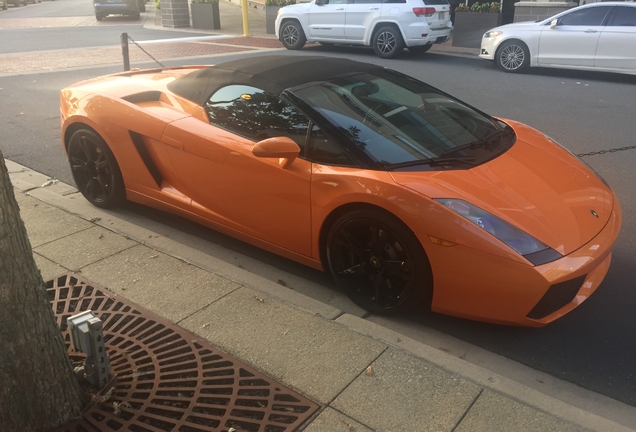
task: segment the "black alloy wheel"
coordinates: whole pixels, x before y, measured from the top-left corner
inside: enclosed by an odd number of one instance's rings
[[[529,50],[523,42],[512,40],[503,43],[496,53],[495,60],[496,63],[499,68],[507,72],[519,72],[527,68],[529,64]]]
[[[378,210],[357,210],[340,217],[333,225],[328,236],[326,255],[330,270],[337,283],[352,301],[372,313],[383,314],[403,312],[414,309],[426,299],[430,303],[432,292],[432,277],[429,262],[419,242],[411,231],[400,221],[391,215]]]
[[[403,49],[404,45],[400,32],[394,26],[386,26],[379,29],[373,36],[373,47],[375,52],[379,57],[388,59],[396,57]]]
[[[79,190],[87,200],[97,207],[110,208],[121,204],[125,199],[125,191],[121,172],[113,154],[104,140],[96,133],[87,129],[80,129],[72,135],[68,145],[68,156],[74,180]]]
[[[301,26],[297,21],[287,21],[281,26],[280,33],[281,41],[284,46],[288,49],[293,50],[298,50],[303,48],[306,42],[306,38]]]

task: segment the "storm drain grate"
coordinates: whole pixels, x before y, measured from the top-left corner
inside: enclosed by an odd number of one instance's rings
[[[318,410],[319,406],[257,371],[215,348],[205,341],[158,316],[128,301],[73,274],[67,274],[46,282],[47,293],[68,348],[70,342],[66,322],[67,318],[82,311],[91,310],[103,321],[104,339],[112,366],[110,383],[103,389],[102,395],[93,398],[96,402],[83,413],[83,417],[58,429],[59,432],[120,431],[147,432],[177,431],[182,432],[227,431],[246,432],[294,432]],[[70,352],[72,360],[82,361],[78,353]]]

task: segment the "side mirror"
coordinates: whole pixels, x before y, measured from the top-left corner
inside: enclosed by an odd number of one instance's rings
[[[262,158],[280,158],[279,162],[282,168],[285,168],[291,164],[296,158],[300,152],[300,148],[297,143],[287,137],[273,137],[257,142],[252,149],[252,154],[257,157]]]
[[[325,0],[315,0],[315,4],[318,6],[321,6],[325,4]]]
[[[550,28],[555,28],[557,26],[558,22],[558,21],[559,20],[555,19],[550,22]]]

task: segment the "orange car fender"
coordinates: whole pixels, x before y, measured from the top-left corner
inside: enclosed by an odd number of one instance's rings
[[[395,183],[387,172],[313,164],[311,192],[312,218],[312,238],[316,240],[312,246],[312,254],[314,258],[320,259],[322,250],[332,222],[345,211],[361,205],[373,206],[387,211],[402,221],[416,235],[425,250],[432,245],[426,236],[424,227],[433,223],[427,217],[426,207],[430,204],[430,200],[407,189]]]
[[[92,94],[81,99],[72,116],[66,119],[62,128],[62,133],[65,147],[71,134],[67,132],[76,130],[75,125],[81,124],[89,126],[104,139],[111,150],[120,167],[126,188],[148,193],[158,190],[158,186],[149,171],[143,168],[144,163],[133,143],[130,134],[130,130],[152,139],[159,140],[165,127],[165,122],[137,109],[131,104],[111,99],[105,96]]]
[[[471,222],[429,198],[408,188],[395,183],[388,172],[374,171],[337,167],[330,167],[314,164],[312,175],[312,238],[317,239],[313,246],[312,255],[316,258],[320,257],[322,244],[326,238],[331,220],[330,215],[340,209],[357,204],[372,205],[385,210],[397,217],[412,231],[419,240],[427,254],[433,253],[438,247],[453,247],[434,244],[431,237],[467,247],[482,252],[493,255],[525,265],[530,265],[522,256],[493,236]]]

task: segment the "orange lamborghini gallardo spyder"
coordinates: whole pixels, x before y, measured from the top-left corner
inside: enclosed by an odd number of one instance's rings
[[[354,302],[376,314],[428,307],[437,312],[489,322],[542,327],[572,310],[595,291],[607,273],[622,218],[619,203],[609,186],[584,163],[542,133],[520,123],[488,115],[421,81],[379,66],[340,59],[298,56],[265,56],[233,61],[210,67],[186,67],[127,72],[84,81],[61,91],[62,139],[78,189],[94,206],[110,207],[129,200],[181,215],[311,267],[328,270]]]

